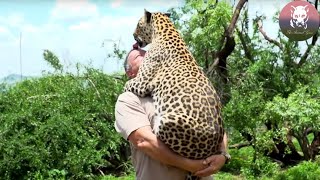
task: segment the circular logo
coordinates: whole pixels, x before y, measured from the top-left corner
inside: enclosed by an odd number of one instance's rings
[[[302,41],[310,38],[318,31],[319,25],[319,15],[316,9],[313,5],[308,2],[304,1],[294,1],[289,3],[284,7],[280,13],[279,20],[280,30],[281,28],[282,33],[290,39],[297,41]]]

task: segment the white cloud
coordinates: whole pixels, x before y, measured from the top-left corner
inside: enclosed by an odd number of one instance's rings
[[[40,31],[39,27],[35,26],[31,24],[27,24],[23,26],[22,31],[23,32],[31,33],[35,33]]]
[[[154,0],[150,2],[153,6],[158,7],[156,6],[163,8],[167,8],[176,7],[180,5],[181,5],[181,1],[177,0],[169,0],[171,1],[163,0]]]
[[[9,31],[7,28],[3,27],[0,26],[0,34],[8,33]]]
[[[22,43],[24,63],[29,64],[37,64],[37,68],[29,67],[33,71],[23,71],[26,73],[41,72],[40,69],[47,69],[42,57],[43,49],[48,49],[54,52],[62,60],[65,65],[68,64],[78,62],[87,64],[89,60],[93,60],[92,64],[99,68],[103,66],[106,72],[113,72],[117,70],[121,70],[120,66],[116,64],[116,61],[105,61],[106,54],[112,52],[112,48],[113,42],[117,42],[121,39],[120,49],[128,49],[134,41],[132,34],[137,18],[132,16],[128,17],[115,17],[111,15],[100,15],[95,17],[72,23],[68,26],[61,24],[61,21],[48,21],[47,24],[37,25],[26,23],[22,26]],[[112,40],[111,42],[106,41],[103,48],[102,44],[106,38]],[[68,52],[68,56],[66,56],[66,52]],[[125,46],[124,43],[128,43]],[[28,65],[25,66],[26,69]]]
[[[97,7],[95,4],[91,3],[86,0],[69,1],[61,0],[56,0],[56,5],[52,12],[51,11],[51,16],[53,20],[70,20],[88,18],[94,17],[98,15]]]
[[[43,49],[48,49],[52,51],[66,64],[74,63],[76,62],[87,63],[90,59],[95,67],[104,67],[105,72],[113,72],[118,70],[122,70],[121,63],[120,65],[114,60],[105,60],[107,54],[112,52],[114,42],[119,43],[120,39],[120,49],[129,50],[134,42],[132,34],[138,20],[143,14],[144,8],[153,11],[159,11],[159,7],[164,9],[168,6],[173,5],[175,1],[164,3],[160,6],[159,3],[147,2],[143,4],[137,1],[138,7],[131,1],[123,0],[113,0],[113,8],[119,8],[120,15],[116,15],[106,12],[99,12],[96,4],[83,0],[65,0],[58,0],[50,13],[49,11],[50,18],[43,24],[36,24],[17,13],[12,14],[5,17],[0,17],[0,51],[9,53],[0,53],[0,59],[12,59],[18,62],[19,58],[19,36],[22,31],[22,50],[24,70],[24,74],[40,74],[41,70],[48,69],[48,68],[42,57]],[[5,73],[15,73],[19,72],[19,64],[15,63],[11,66],[10,71],[3,67],[0,71],[0,77]],[[104,42],[104,47],[101,46]]]
[[[111,4],[112,9],[113,8],[117,8],[121,6],[123,2],[121,1],[123,0],[114,0]]]
[[[116,8],[135,9],[140,9],[142,12],[145,7],[147,10],[154,11],[163,11],[173,7],[176,7],[182,5],[183,1],[181,0],[157,0],[141,1],[123,0],[114,0],[110,3],[112,8]]]
[[[3,24],[7,26],[14,27],[18,27],[22,24],[24,20],[24,16],[20,14],[16,13],[13,13],[7,16],[4,16],[0,17],[0,24]]]
[[[3,22],[10,26],[17,27],[22,23],[23,23],[24,19],[24,16],[20,14],[14,13],[15,14],[10,14],[10,15],[6,17],[2,17],[3,21],[1,22]]]
[[[121,48],[127,49],[131,47],[131,43],[135,43],[132,34],[134,30],[135,25],[138,19],[134,17],[117,17],[116,19],[112,16],[106,16],[101,16],[86,21],[82,21],[76,24],[72,25],[68,27],[67,37],[68,41],[63,44],[73,48],[72,55],[75,51],[79,52],[79,55],[86,53],[87,55],[91,52],[84,52],[83,49],[93,48],[100,49],[103,42],[105,39],[111,40],[104,43],[105,47],[103,48],[111,51],[113,42],[121,40]],[[127,45],[122,46],[124,42]],[[80,43],[74,43],[76,42],[82,42]]]
[[[68,29],[71,31],[88,30],[93,28],[93,24],[89,22],[80,22],[80,23],[72,25],[70,25]]]
[[[18,38],[6,27],[0,26],[0,47],[9,46],[10,46],[17,43],[18,42]],[[3,54],[3,51],[2,52]]]

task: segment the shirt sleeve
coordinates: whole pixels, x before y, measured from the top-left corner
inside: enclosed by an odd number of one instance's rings
[[[119,96],[115,106],[115,128],[118,133],[120,133],[123,138],[128,139],[129,135],[134,131],[142,127],[147,126],[151,126],[151,125],[145,110],[142,105],[140,99],[134,94],[129,92],[125,92]]]

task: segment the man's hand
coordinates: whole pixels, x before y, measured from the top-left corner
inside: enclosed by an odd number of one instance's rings
[[[213,155],[209,157],[204,160],[194,160],[183,157],[175,153],[171,150],[160,140],[156,136],[152,131],[150,126],[146,126],[138,129],[130,134],[128,138],[133,144],[136,147],[148,155],[152,158],[161,162],[162,163],[180,168],[193,173],[197,176],[202,177],[206,177],[218,172],[222,168],[225,163],[226,159],[223,155]],[[226,147],[223,145],[222,151]]]
[[[192,173],[195,173],[203,170],[207,168],[208,167],[206,163],[204,163],[204,160],[196,160],[186,159],[184,166],[184,169]]]
[[[213,155],[207,158],[203,161],[203,164],[206,165],[206,168],[198,171],[193,174],[200,177],[206,177],[216,173],[223,167],[226,161],[225,157],[224,156],[219,154],[220,155]]]

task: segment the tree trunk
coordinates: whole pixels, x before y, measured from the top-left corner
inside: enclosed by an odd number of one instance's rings
[[[313,161],[318,153],[319,153],[320,149],[320,132],[318,131],[317,131],[312,134],[314,134],[314,138],[312,142],[310,147],[311,153],[311,158]]]
[[[225,30],[224,36],[222,38],[220,42],[220,48],[218,48],[218,51],[214,52],[211,53],[213,61],[212,60],[213,63],[208,68],[206,73],[211,80],[213,81],[216,88],[221,99],[223,105],[224,105],[229,101],[231,97],[230,94],[230,90],[228,86],[228,75],[227,62],[227,58],[233,51],[235,47],[235,42],[233,34],[242,8],[248,1],[249,0],[239,0],[239,1],[235,9],[233,14],[232,19],[229,25]]]

